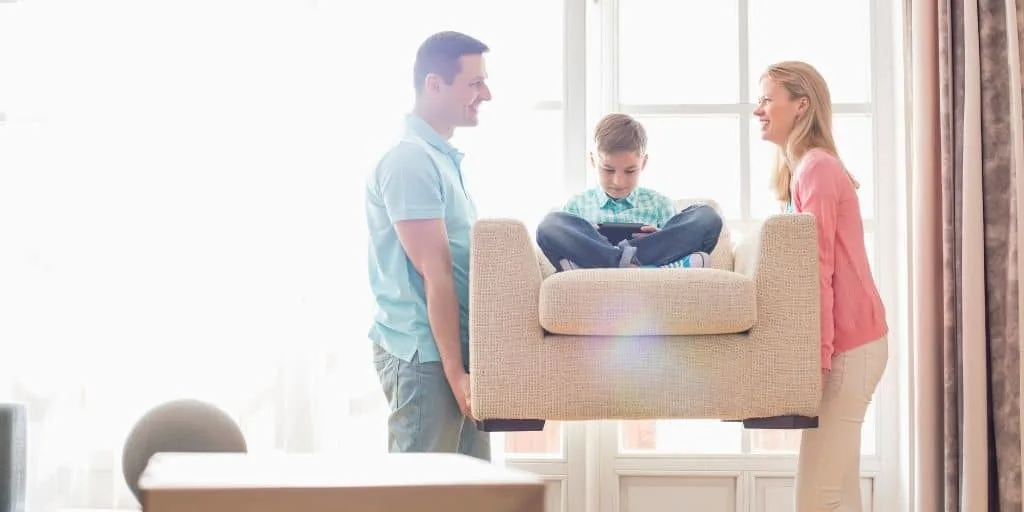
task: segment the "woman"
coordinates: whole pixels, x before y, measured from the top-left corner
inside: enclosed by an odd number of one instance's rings
[[[820,273],[821,315],[821,361],[823,388],[818,428],[802,431],[796,483],[796,511],[801,512],[819,512],[839,510],[861,510],[860,483],[860,462],[861,430],[867,408],[886,366],[888,353],[885,311],[869,268],[856,182],[838,157],[833,138],[830,93],[822,76],[811,66],[803,62],[787,61],[770,66],[761,78],[762,95],[753,113],[759,118],[762,139],[777,144],[778,150],[772,184],[778,199],[792,212],[813,214],[816,219]]]

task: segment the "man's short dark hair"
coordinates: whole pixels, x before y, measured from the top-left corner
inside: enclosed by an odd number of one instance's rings
[[[414,87],[418,96],[422,91],[427,75],[431,73],[438,75],[448,84],[452,83],[455,77],[461,70],[459,59],[465,55],[480,55],[489,51],[489,47],[480,41],[465,34],[453,31],[444,31],[432,35],[425,40],[418,49],[414,66]]]

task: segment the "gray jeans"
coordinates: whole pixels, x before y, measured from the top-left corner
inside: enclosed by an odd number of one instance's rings
[[[489,461],[491,457],[489,433],[478,430],[473,420],[464,416],[459,408],[446,378],[440,362],[420,362],[417,354],[409,363],[394,356],[374,343],[374,364],[391,411],[388,420],[388,443],[390,452],[429,452],[458,453]]]

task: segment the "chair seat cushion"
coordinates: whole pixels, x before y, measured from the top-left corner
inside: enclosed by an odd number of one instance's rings
[[[542,281],[539,300],[539,317],[541,326],[551,334],[595,336],[732,334],[747,331],[755,325],[757,312],[754,280],[742,274],[718,269],[632,268],[628,269],[583,269],[553,274]]]

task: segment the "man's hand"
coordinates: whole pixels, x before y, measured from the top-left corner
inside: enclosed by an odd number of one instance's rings
[[[641,227],[641,232],[632,234],[633,239],[641,238],[650,234],[658,231],[658,227],[650,225],[646,225]]]
[[[460,409],[466,417],[473,418],[471,407],[470,384],[470,377],[468,373],[464,371],[448,376],[448,381]]]

